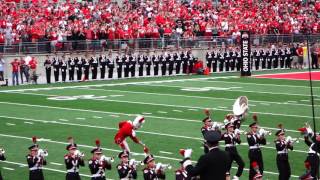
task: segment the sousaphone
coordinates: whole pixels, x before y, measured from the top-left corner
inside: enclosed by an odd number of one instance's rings
[[[249,108],[248,99],[246,96],[241,96],[237,98],[233,105],[233,114],[236,116],[245,116],[248,111]]]

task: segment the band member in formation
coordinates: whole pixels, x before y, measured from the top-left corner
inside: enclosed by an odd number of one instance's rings
[[[154,72],[154,76],[158,76],[159,66],[159,60],[158,56],[157,56],[154,54],[153,53],[151,60],[152,58]]]
[[[146,55],[143,56],[144,62],[146,65],[146,75],[149,76],[151,75],[151,67],[152,63],[150,57],[149,57]]]
[[[39,147],[37,143],[37,139],[36,137],[32,137],[33,144],[28,148],[30,152],[26,157],[27,157],[27,161],[29,169],[29,180],[44,180],[43,170],[42,172],[42,170],[43,166],[47,164],[47,162],[45,158],[45,153],[44,151],[39,149]]]
[[[120,180],[132,180],[137,179],[137,172],[136,167],[137,165],[134,159],[133,159],[129,161],[129,154],[125,151],[123,151],[119,153],[118,157],[120,160],[120,164],[117,165],[117,168]]]
[[[75,67],[76,65],[75,58],[69,57],[68,59],[68,63],[69,77],[69,81],[73,81],[75,80],[74,77]]]
[[[75,62],[76,64],[75,69],[77,72],[77,80],[80,81],[82,77],[83,62],[81,57],[77,57],[75,58]]]
[[[175,63],[173,55],[169,54],[168,55],[168,59],[167,57],[169,66],[168,67],[169,75],[172,75],[173,73],[174,65]]]
[[[106,56],[100,55],[99,58],[99,64],[100,74],[100,78],[103,79],[105,78],[106,69],[107,61],[106,63],[107,59],[106,61]]]
[[[138,62],[139,76],[143,76],[144,64],[144,60],[143,55],[139,55],[141,56],[138,56],[137,60]]]
[[[89,76],[90,66],[90,61],[87,57],[82,59],[83,63],[84,72],[84,76],[83,80],[89,80]]]
[[[144,160],[145,161],[143,161],[146,166],[147,167],[143,169],[143,172],[144,180],[164,180],[166,176],[165,175],[164,169],[162,168],[160,163],[156,164],[153,155],[149,154],[148,154]]]
[[[182,61],[181,60],[181,56],[177,53],[175,53],[173,57],[174,59],[176,70],[176,74],[180,74]]]
[[[130,62],[130,67],[131,77],[135,77],[136,65],[136,58],[133,56],[131,60],[129,57],[130,61],[129,64]]]
[[[106,180],[106,169],[109,170],[111,170],[111,166],[112,158],[109,158],[103,155],[102,150],[100,147],[100,140],[96,140],[96,148],[92,149],[91,154],[92,152],[93,156],[89,161],[89,167],[91,174],[91,180]]]
[[[233,180],[239,180],[240,176],[241,177],[244,167],[244,162],[238,152],[236,146],[236,144],[240,144],[241,142],[240,137],[240,133],[235,133],[234,131],[234,127],[233,123],[229,120],[227,120],[227,122],[225,125],[226,132],[222,135],[222,138],[225,142],[225,151],[229,153],[230,160],[229,169],[229,174],[231,169],[232,163],[234,160],[238,165],[238,169],[236,174],[233,178]]]
[[[66,81],[67,69],[67,63],[65,59],[65,56],[63,56],[60,63],[62,78],[62,82],[65,82]]]
[[[148,151],[148,149],[146,145],[136,137],[136,130],[142,127],[142,126],[145,121],[144,117],[139,115],[133,121],[127,120],[129,121],[121,121],[119,124],[119,129],[117,133],[114,138],[114,142],[118,145],[119,145],[122,150],[127,152],[130,153],[130,149],[127,142],[126,143],[126,138],[129,137],[136,143],[142,145],[144,149],[144,151]]]
[[[126,56],[128,55],[123,55],[122,58],[122,60],[124,64],[124,77],[129,77],[130,65],[130,60],[133,59],[132,55]]]
[[[180,161],[181,167],[177,170],[175,172],[175,176],[176,178],[174,179],[179,180],[198,180],[198,177],[191,177],[183,166],[183,161]]]
[[[5,154],[5,150],[2,148],[0,148],[0,161],[5,161],[6,159]],[[1,173],[1,169],[0,172],[0,180],[3,180]]]
[[[97,79],[97,74],[98,66],[98,62],[97,57],[94,56],[93,58],[92,56],[89,62],[91,68],[92,74],[92,79]]]
[[[277,166],[279,173],[279,180],[289,180],[291,175],[291,170],[288,158],[288,149],[293,150],[293,142],[294,142],[292,138],[288,136],[286,139],[285,135],[285,131],[283,128],[282,124],[278,125],[279,129],[280,128],[275,134],[277,137],[275,144],[277,152],[276,163],[277,161]]]
[[[212,72],[212,63],[213,59],[212,52],[211,53],[210,51],[206,53],[207,68],[209,69],[209,72]]]
[[[166,64],[167,66],[166,59],[166,58],[162,53],[159,58],[160,65],[161,69],[161,75],[164,76],[166,75]]]
[[[188,58],[188,53],[186,52],[182,52],[180,56],[182,60],[183,64],[182,69],[183,67],[183,74],[187,74],[188,64],[189,56]]]
[[[117,72],[118,78],[122,78],[122,74],[123,64],[124,60],[123,62],[123,58],[121,58],[117,55],[115,59],[115,60],[117,67]]]
[[[60,66],[59,58],[56,56],[54,57],[53,58],[52,65],[53,67],[55,82],[59,82],[59,78]]]
[[[113,78],[113,73],[115,65],[114,66],[114,61],[110,58],[107,59],[108,74],[108,78],[111,79]]]
[[[46,74],[46,80],[49,85],[51,82],[51,65],[52,63],[48,55],[47,54],[46,59],[44,63]]]
[[[263,170],[264,170],[262,153],[260,149],[260,145],[266,145],[266,141],[265,137],[266,133],[267,132],[262,129],[261,129],[258,131],[259,126],[257,120],[257,115],[255,114],[254,113],[253,118],[254,122],[249,125],[250,129],[251,129],[250,132],[247,133],[247,139],[249,147],[249,158],[250,164],[249,179],[252,180],[257,173],[257,172],[253,166],[253,164],[257,163],[257,165],[259,168],[259,172],[262,176],[263,174]]]
[[[202,121],[204,125],[201,129],[201,132],[204,138],[205,133],[209,131],[213,131],[214,130],[213,125],[213,123],[210,117],[208,115],[207,117],[202,120]],[[203,145],[204,149],[204,153],[208,153],[209,151],[208,146],[207,148],[206,144]]]
[[[77,150],[77,145],[74,143],[73,138],[69,137],[68,140],[70,144],[66,146],[66,149],[68,152],[69,153],[64,156],[64,159],[67,171],[66,178],[66,180],[80,180],[79,169],[80,166],[85,166],[84,159],[83,161],[84,154]]]

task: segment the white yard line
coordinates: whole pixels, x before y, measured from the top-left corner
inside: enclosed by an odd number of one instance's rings
[[[115,112],[98,111],[94,110],[78,109],[69,108],[59,107],[49,106],[39,105],[35,105],[18,103],[4,102],[0,102],[0,104],[9,104],[23,106],[32,107],[36,107],[52,109],[68,110],[72,111],[89,112],[95,113],[112,114],[108,116],[110,116],[114,117],[119,115],[132,116],[136,116],[136,114],[119,113]],[[201,120],[186,119],[178,118],[167,117],[157,116],[144,116],[147,117],[154,118],[163,120],[165,119],[169,120],[182,121],[188,122],[201,123]],[[298,132],[300,131],[294,130],[289,130],[288,131],[294,132]],[[267,128],[269,129],[278,130],[277,128]],[[307,118],[313,118],[311,117],[304,117]],[[320,119],[318,118],[317,118],[315,119]],[[271,113],[270,115],[272,115]],[[245,124],[244,126],[246,126]],[[116,114],[118,115],[115,115]]]
[[[59,166],[63,166],[63,164],[59,163],[51,162],[49,163],[55,165]]]
[[[23,122],[26,124],[35,124],[32,122]]]
[[[16,169],[6,167],[2,167],[2,168],[7,170],[14,171]]]
[[[104,117],[97,116],[93,116],[93,118],[98,119],[102,119]]]
[[[10,123],[6,123],[7,126],[15,126],[17,124]]]
[[[101,126],[88,125],[84,124],[71,123],[67,123],[51,121],[43,120],[39,120],[28,118],[23,118],[4,116],[0,116],[1,117],[3,117],[11,119],[22,120],[26,120],[38,122],[42,122],[54,124],[65,125],[76,126],[80,127],[84,127],[100,129],[114,130],[118,130],[118,128],[105,127]],[[145,134],[149,134],[163,136],[178,138],[189,139],[200,141],[204,140],[202,139],[204,138],[193,137],[177,135],[172,134],[160,133],[152,132],[148,131],[144,131],[138,130],[140,131],[135,131],[137,132]],[[275,149],[274,147],[264,146],[263,147],[263,148],[270,149]],[[306,151],[296,150],[293,151],[296,152],[307,153]],[[42,142],[43,141],[49,141],[51,140],[40,138]],[[246,146],[245,142],[240,145],[245,146]]]
[[[226,100],[234,102],[235,100],[236,99],[224,98],[213,97],[199,96],[185,95],[177,94],[159,93],[153,93],[138,91],[132,91],[116,90],[100,89],[99,89],[90,88],[85,90],[89,90],[103,91],[110,92],[119,92],[135,94],[144,94],[153,95],[164,96],[181,97],[191,98],[206,99],[211,99],[215,100],[219,99],[222,100]],[[260,102],[264,103],[277,104],[284,104],[280,102],[266,101],[250,100],[250,102],[255,102],[260,103]],[[311,107],[311,105],[307,104],[290,104],[288,105],[301,106],[306,106]],[[76,88],[79,89],[83,89],[81,88]],[[315,105],[318,106],[320,107],[320,105]]]
[[[165,151],[159,151],[159,153],[166,154],[171,154],[169,155],[173,154],[173,153]]]
[[[81,120],[85,120],[87,118],[78,117],[74,119]]]
[[[64,119],[57,119],[60,121],[68,122],[70,120]]]
[[[0,134],[0,136],[12,138],[25,139],[29,141],[30,139],[30,137],[14,136],[15,135]],[[153,157],[157,158],[170,160],[177,161],[181,161],[182,159],[166,157],[167,156],[160,156],[156,155]],[[25,167],[27,166],[26,164],[14,162],[7,161],[3,161],[4,163],[13,164]],[[64,142],[54,141],[48,141],[49,143],[53,143],[66,145],[69,143]],[[120,152],[120,150],[105,148],[102,147],[103,150],[115,152]],[[65,173],[65,171],[58,170],[44,167],[43,169],[52,171],[61,172]],[[79,147],[90,148],[96,148],[92,146],[78,144]],[[278,173],[269,171],[265,171],[263,172],[267,174],[278,175]],[[80,174],[85,177],[91,177],[88,175]],[[290,176],[294,177],[298,177],[299,176],[293,175]],[[250,170],[246,168],[243,170],[248,171]],[[231,167],[234,169],[236,169],[236,167]],[[140,155],[140,153],[137,153],[137,155]],[[141,152],[141,156],[145,156],[142,154]],[[191,162],[195,163],[197,162],[193,161]],[[133,151],[132,153],[134,153]]]

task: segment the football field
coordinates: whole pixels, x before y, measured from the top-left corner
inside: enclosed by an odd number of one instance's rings
[[[151,153],[155,155],[156,162],[159,162],[172,165],[172,169],[166,171],[167,179],[174,180],[174,171],[180,166],[179,162],[182,158],[178,152],[180,148],[193,148],[192,160],[196,161],[203,152],[202,145],[202,135],[200,131],[202,120],[205,116],[203,112],[205,108],[211,108],[214,121],[222,122],[226,114],[232,113],[232,105],[238,96],[247,96],[249,100],[249,114],[241,129],[245,131],[249,130],[248,125],[252,120],[252,113],[257,113],[260,125],[274,134],[267,136],[267,145],[262,148],[265,167],[264,179],[277,179],[276,154],[274,142],[275,138],[274,133],[279,123],[283,124],[287,134],[295,138],[303,138],[297,130],[308,121],[312,126],[312,110],[310,96],[309,81],[260,78],[240,78],[237,73],[221,73],[208,76],[185,76],[131,79],[59,84],[0,88],[0,147],[5,148],[7,161],[1,162],[1,171],[5,180],[23,180],[28,178],[28,170],[26,163],[27,148],[32,144],[31,137],[36,136],[42,140],[39,142],[40,148],[47,148],[49,153],[47,159],[48,163],[44,172],[46,180],[60,180],[65,179],[64,155],[66,154],[67,137],[74,137],[79,149],[85,153],[86,166],[80,169],[83,179],[90,179],[88,160],[91,156],[90,151],[95,145],[95,139],[100,138],[105,155],[115,157],[115,161],[112,165],[112,170],[106,173],[108,179],[118,179],[117,169],[119,148],[114,142],[113,138],[118,128],[118,123],[123,120],[133,120],[137,114],[144,114],[146,121],[142,128],[137,131],[137,135],[150,149]],[[308,148],[301,139],[300,143],[294,144],[294,150],[289,155],[293,180],[304,173],[304,161],[307,155]],[[246,137],[242,135],[242,144],[237,147],[246,164],[242,179],[247,179],[249,166],[248,159],[248,148]],[[320,81],[314,81],[314,88],[316,121],[320,122]],[[134,154],[132,158],[139,160],[144,160],[142,147],[128,139],[129,145]],[[259,72],[259,74],[282,73],[292,73],[288,71],[269,71]],[[138,172],[138,179],[142,179],[142,167],[140,166]],[[220,142],[222,149],[225,142]],[[232,176],[236,173],[233,168]],[[233,167],[237,167],[235,163]]]

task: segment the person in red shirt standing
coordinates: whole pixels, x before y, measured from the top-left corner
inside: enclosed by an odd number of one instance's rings
[[[12,83],[13,87],[15,85],[19,85],[18,75],[19,71],[20,61],[19,63],[18,59],[14,59],[11,63],[12,67]]]
[[[136,130],[142,127],[142,124],[145,122],[144,117],[139,115],[139,116],[136,117],[133,122],[129,120],[127,121],[121,121],[119,124],[119,129],[117,133],[114,138],[115,143],[120,146],[120,147],[122,150],[127,152],[130,153],[130,151],[127,141],[126,143],[126,138],[129,137],[136,143],[142,145],[144,148],[144,152],[148,152],[148,149],[145,144],[142,143],[136,136]]]
[[[32,79],[34,83],[37,84],[37,77],[38,79],[36,72],[37,65],[37,61],[36,61],[35,57],[32,57],[28,64],[29,68],[30,66],[31,81]]]

